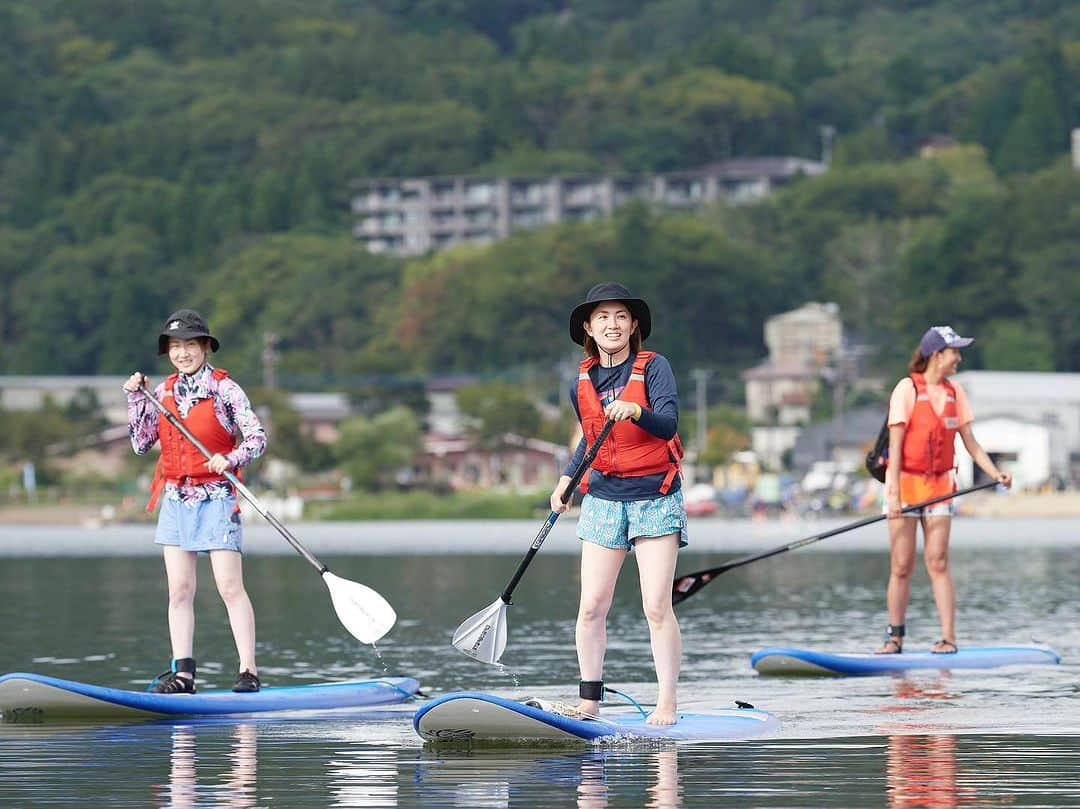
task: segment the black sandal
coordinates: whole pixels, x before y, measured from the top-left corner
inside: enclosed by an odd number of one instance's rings
[[[170,669],[157,676],[148,689],[151,693],[174,694],[196,694],[195,682],[196,668],[196,661],[192,658],[172,659]],[[180,673],[192,675],[184,678]]]
[[[232,691],[238,693],[251,693],[258,692],[261,687],[260,678],[256,675],[248,670],[244,670],[237,675]]]
[[[898,654],[902,653],[903,641],[906,631],[904,624],[896,625],[887,625],[885,635],[886,639],[883,645],[880,649],[875,650],[875,654]]]
[[[955,642],[943,638],[936,642],[931,649],[931,653],[936,654],[955,654],[958,652],[958,648]],[[950,648],[936,648],[938,647],[952,647]]]

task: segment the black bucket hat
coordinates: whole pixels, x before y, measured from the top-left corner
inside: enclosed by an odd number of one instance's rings
[[[585,301],[574,308],[569,318],[569,330],[572,340],[579,345],[584,345],[585,335],[584,325],[592,311],[598,304],[607,301],[619,301],[627,306],[633,319],[638,322],[638,331],[643,342],[651,333],[651,314],[648,305],[643,299],[635,297],[625,286],[616,282],[602,282],[592,287],[587,294]]]
[[[210,334],[205,319],[197,311],[186,309],[181,309],[170,315],[158,339],[158,354],[162,355],[168,352],[169,339],[174,338],[183,340],[204,337],[209,339],[211,351],[217,352],[219,348],[219,340]]]

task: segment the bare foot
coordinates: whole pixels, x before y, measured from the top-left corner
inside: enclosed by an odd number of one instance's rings
[[[677,712],[674,706],[670,707],[662,706],[658,705],[654,711],[646,718],[645,723],[651,725],[672,725],[677,723]]]
[[[902,638],[893,636],[887,639],[882,647],[874,650],[874,654],[898,654],[902,653]]]
[[[583,700],[576,706],[575,710],[587,716],[594,717],[598,717],[600,713],[600,705],[599,701]]]

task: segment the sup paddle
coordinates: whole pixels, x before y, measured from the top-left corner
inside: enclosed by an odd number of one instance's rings
[[[672,596],[672,603],[677,604],[692,596],[719,575],[733,569],[815,543],[821,540],[889,518],[886,513],[870,517],[809,537],[780,546],[767,551],[739,558],[712,568],[676,577],[673,583]],[[994,480],[934,498],[902,508],[902,512],[912,511],[976,491],[991,488],[999,484]]]
[[[469,656],[490,664],[497,663],[506,647],[507,635],[505,616],[507,607],[511,604],[512,593],[558,518],[559,512],[552,511],[541,527],[510,581],[499,598],[488,607],[465,620],[454,633],[452,643],[455,648]],[[562,503],[567,503],[592,462],[615,422],[609,419],[604,425],[596,440],[586,452],[561,496]]]
[[[379,593],[364,585],[336,576],[312,553],[271,513],[266,509],[249,489],[231,471],[226,470],[223,474],[235,488],[255,509],[268,522],[318,571],[329,591],[334,608],[341,623],[352,635],[362,642],[372,644],[386,634],[396,622],[396,614],[393,608]],[[174,414],[170,411],[143,385],[140,389],[166,419],[208,459],[213,456],[209,451]]]

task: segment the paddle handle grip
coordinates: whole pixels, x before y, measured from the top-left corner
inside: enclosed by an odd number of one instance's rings
[[[268,522],[290,543],[294,549],[322,574],[328,571],[328,567],[305,547],[292,534],[273,514],[269,512],[255,496],[231,470],[225,470],[223,475],[234,487],[255,509]],[[150,392],[146,389],[145,384],[139,387],[141,392],[170,423],[174,427],[209,460],[213,455],[208,449],[189,429]]]
[[[512,594],[526,570],[545,540],[558,518],[559,512],[552,511],[546,519],[501,596],[502,601],[507,604],[511,603]],[[609,434],[615,422],[608,418],[593,444],[589,447],[564,490],[560,498],[563,503],[568,503],[579,483],[595,458],[600,447]]]

